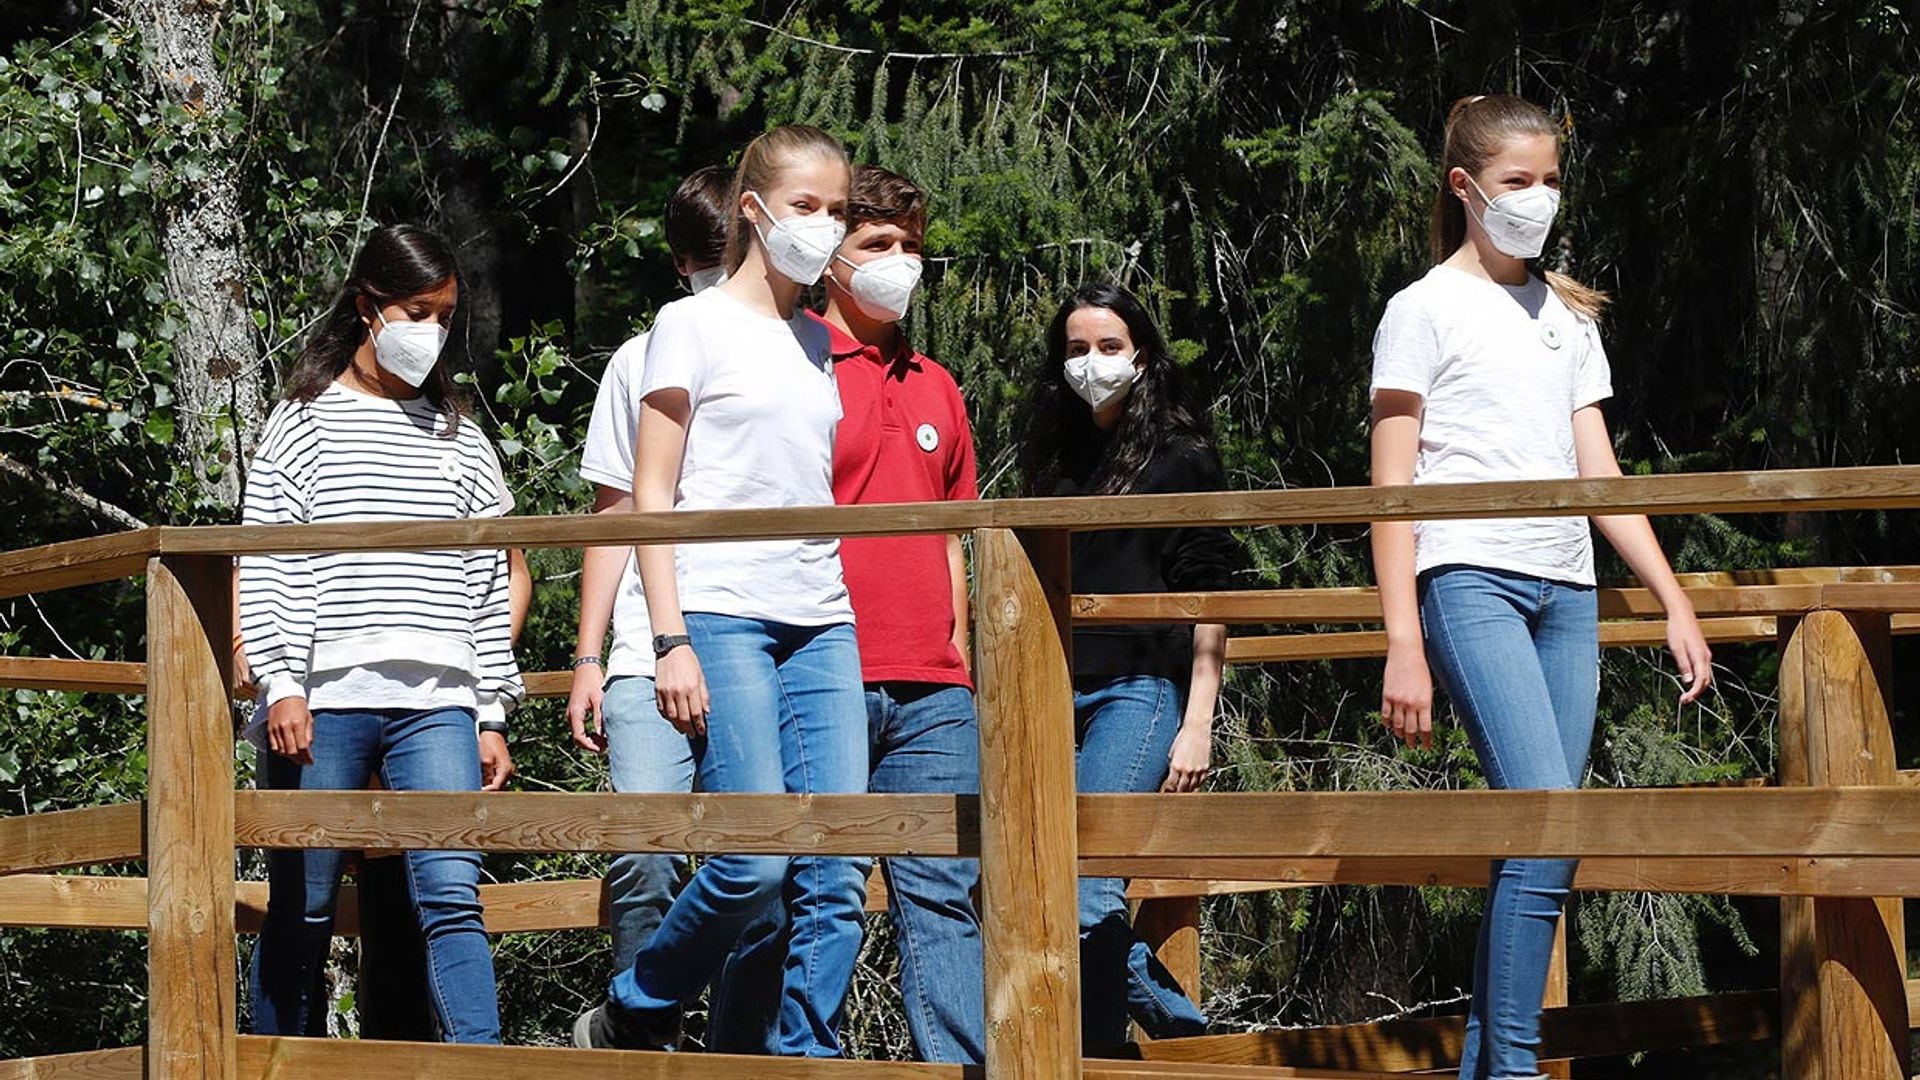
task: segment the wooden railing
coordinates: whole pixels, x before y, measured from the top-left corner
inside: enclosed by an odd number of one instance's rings
[[[233,847],[439,848],[521,851],[979,855],[987,971],[988,1077],[1369,1076],[1442,1066],[1458,1054],[1458,1020],[1428,1020],[1144,1043],[1141,1062],[1081,1060],[1075,877],[1129,875],[1182,974],[1197,976],[1197,895],[1321,883],[1484,885],[1488,858],[1581,856],[1577,887],[1777,895],[1783,910],[1781,991],[1672,1002],[1549,1009],[1545,1054],[1559,1058],[1778,1037],[1789,1077],[1906,1078],[1909,998],[1898,897],[1920,895],[1920,787],[1899,782],[1888,723],[1888,638],[1920,610],[1920,571],[1782,571],[1688,579],[1687,587],[1715,639],[1781,643],[1781,786],[1621,791],[1075,795],[1068,655],[1072,623],[1152,621],[1327,625],[1378,621],[1370,590],[1288,590],[1170,596],[1073,596],[1067,561],[1071,531],[1142,525],[1262,526],[1542,514],[1790,512],[1920,508],[1920,468],[1892,467],[1496,484],[382,524],[150,529],[0,555],[0,597],[146,575],[149,653],[146,664],[0,660],[0,683],[147,695],[150,781],[146,802],[0,819],[0,924],[146,928],[150,954],[148,1046],[0,1063],[0,1079],[65,1075],[227,1079],[386,1071],[421,1077],[567,1076],[960,1077],[957,1067],[236,1036],[235,934],[258,923],[259,886],[235,881]],[[234,791],[229,673],[231,558],[253,553],[590,545],[967,531],[974,537],[982,791],[978,798],[928,795],[794,796]],[[487,887],[489,929],[504,932],[601,924],[598,882],[538,882]],[[1378,655],[1378,634],[1365,630],[1233,639],[1235,663]],[[1603,591],[1609,643],[1656,644],[1655,607],[1642,589]],[[147,879],[50,876],[48,870],[143,858]],[[1380,819],[1422,821],[1421,830],[1379,830]],[[1350,1071],[1293,1071],[1299,1061]]]

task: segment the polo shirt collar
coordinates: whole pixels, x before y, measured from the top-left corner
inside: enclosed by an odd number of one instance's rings
[[[891,356],[883,356],[879,347],[864,344],[817,313],[809,311],[809,315],[827,328],[830,336],[830,347],[833,359],[837,362],[858,357],[891,368],[897,366],[919,368],[919,355],[908,343],[904,334],[897,334],[895,347]]]

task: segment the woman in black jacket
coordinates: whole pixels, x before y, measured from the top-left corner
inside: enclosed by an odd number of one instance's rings
[[[1207,423],[1181,399],[1175,363],[1161,333],[1139,301],[1119,286],[1092,283],[1069,295],[1048,330],[1048,363],[1032,407],[1023,464],[1031,494],[1062,496],[1192,492],[1224,489],[1224,475]],[[1078,789],[1083,792],[1181,792],[1197,790],[1207,775],[1226,636],[1224,625],[1108,626],[1075,629],[1073,647]],[[1080,888],[1084,1044],[1090,1052],[1122,1043],[1129,1015],[1154,1039],[1205,1034],[1206,1019],[1131,928],[1122,879],[1083,879]],[[1074,534],[1072,550],[1073,589],[1085,593],[1143,593],[1227,589],[1240,552],[1228,531],[1216,528],[1133,528]]]

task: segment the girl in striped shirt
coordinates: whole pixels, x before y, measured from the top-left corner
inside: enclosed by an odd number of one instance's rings
[[[503,718],[524,693],[512,650],[508,554],[495,549],[257,556],[240,560],[241,633],[261,704],[251,735],[264,746],[260,782],[270,789],[354,790],[376,778],[393,791],[474,791],[502,785],[511,771]],[[287,377],[286,398],[271,415],[247,480],[244,519],[247,524],[445,520],[504,515],[513,507],[494,450],[476,425],[460,416],[450,373],[440,357],[458,294],[457,267],[444,241],[418,228],[395,226],[375,231],[356,260],[350,280]],[[313,992],[331,934],[344,851],[279,850],[269,854],[270,903],[249,976],[254,1031],[263,1034],[324,1035],[327,1007]],[[480,858],[475,852],[411,851],[404,856],[409,890],[427,947],[429,988],[443,1038],[455,1042],[499,1042],[499,1021],[492,963],[478,896]]]

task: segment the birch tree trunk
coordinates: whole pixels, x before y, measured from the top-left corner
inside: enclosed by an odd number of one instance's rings
[[[152,81],[164,99],[183,108],[192,119],[187,135],[205,172],[198,184],[187,183],[167,208],[161,237],[167,295],[181,308],[183,325],[174,340],[181,458],[199,486],[200,498],[231,507],[239,505],[245,469],[264,416],[264,382],[253,325],[247,308],[236,153],[220,125],[231,99],[218,66],[213,40],[223,5],[219,0],[122,0],[126,13],[142,38]]]

